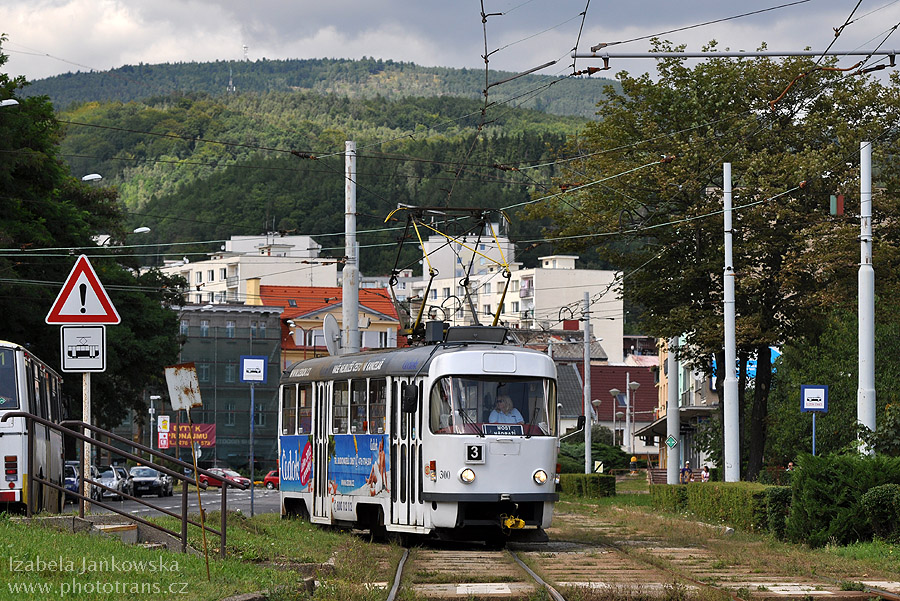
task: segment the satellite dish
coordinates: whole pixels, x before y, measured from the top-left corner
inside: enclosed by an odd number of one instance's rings
[[[341,331],[334,315],[329,313],[325,317],[323,323],[323,331],[325,339],[326,348],[331,356],[336,356],[340,354],[340,339]]]

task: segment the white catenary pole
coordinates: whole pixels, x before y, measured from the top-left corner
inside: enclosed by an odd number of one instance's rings
[[[678,337],[668,340],[667,367],[667,392],[666,423],[667,441],[669,438],[680,441],[680,418],[678,400],[678,365],[675,354],[675,350],[678,344]],[[680,443],[667,451],[667,484],[679,484]]]
[[[585,473],[588,474],[592,473],[592,466],[591,431],[592,427],[591,412],[591,380],[590,351],[590,294],[585,291],[584,296],[583,337],[584,335],[584,371],[583,404],[585,420],[584,432],[585,448]]]
[[[343,351],[350,353],[358,352],[360,348],[359,321],[359,297],[358,264],[356,236],[356,145],[354,141],[345,141],[345,248],[346,262],[342,272],[342,291]]]
[[[875,312],[874,301],[874,270],[872,262],[872,192],[871,188],[872,166],[872,143],[864,141],[860,143],[860,211],[861,231],[860,235],[861,257],[858,274],[858,321],[859,366],[857,416],[858,423],[874,431],[876,427],[876,416],[874,329]],[[861,452],[871,454],[873,450],[863,445]]]
[[[725,482],[736,482],[740,480],[740,459],[738,385],[735,372],[736,360],[735,319],[735,288],[732,252],[732,196],[731,163],[724,163],[723,168],[724,198],[724,226],[725,260],[723,283],[724,289],[724,338],[725,346],[723,391],[724,395],[724,425]]]

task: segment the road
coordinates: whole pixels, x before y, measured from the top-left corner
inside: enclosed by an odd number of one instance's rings
[[[280,512],[279,492],[275,490],[270,491],[264,488],[257,488],[254,492],[254,514]],[[107,499],[103,501],[128,514],[143,516],[165,515],[160,512],[131,500],[119,501]],[[227,497],[228,511],[239,510],[246,515],[250,515],[250,491],[229,489]],[[172,497],[143,496],[142,500],[155,506],[177,513],[181,512],[181,494],[177,491]],[[214,488],[200,493],[203,507],[207,511],[215,511],[220,509],[221,499],[220,489]],[[198,513],[198,502],[197,493],[192,490],[188,496],[188,507],[189,513]],[[110,512],[102,508],[95,506],[91,509],[93,514],[104,514]],[[67,511],[72,506],[68,504]]]

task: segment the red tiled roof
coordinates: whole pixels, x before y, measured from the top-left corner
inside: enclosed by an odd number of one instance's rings
[[[260,289],[260,294],[263,304],[267,306],[277,306],[285,308],[280,319],[285,320],[304,316],[331,307],[340,306],[342,302],[342,287],[311,287],[262,285]],[[397,319],[397,313],[391,300],[389,292],[385,289],[364,288],[359,290],[359,298],[360,310],[369,310]]]
[[[635,423],[654,421],[654,411],[658,404],[658,389],[655,382],[655,375],[649,367],[627,366],[591,365],[591,395],[593,399],[600,399],[599,418],[603,421],[613,421],[615,403],[609,391],[614,388],[624,393],[626,389],[626,375],[641,385],[632,395]],[[583,363],[577,363],[577,367],[583,382]],[[624,408],[617,408],[624,412]]]

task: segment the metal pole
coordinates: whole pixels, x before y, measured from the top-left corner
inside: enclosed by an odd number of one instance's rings
[[[342,272],[342,329],[344,334],[343,339],[342,352],[352,353],[359,352],[360,348],[359,321],[359,291],[357,245],[356,240],[356,144],[352,141],[345,141],[345,248],[346,262]]]
[[[91,457],[92,449],[90,444],[82,441],[82,462],[81,493],[85,498],[91,499],[91,485],[86,481],[90,476]],[[83,398],[82,421],[92,426],[91,413],[91,372],[83,372]],[[79,513],[82,518],[85,508],[85,502],[81,500],[79,506]],[[89,429],[83,433],[88,437],[92,437],[92,433]],[[91,511],[89,502],[87,505],[87,512]]]
[[[815,456],[816,454],[816,412],[812,412],[812,455]]]
[[[678,344],[678,338],[674,337],[668,341],[667,366],[667,396],[666,421],[667,441],[670,437],[676,441],[676,445],[667,450],[667,485],[679,484],[680,450],[680,418],[678,398],[678,366],[675,354],[675,350]]]
[[[633,446],[631,433],[632,429],[632,410],[631,406],[632,402],[632,396],[630,376],[630,372],[626,372],[626,388],[625,392],[626,396],[625,427],[626,444],[627,452],[631,457],[633,454]]]
[[[859,360],[857,416],[857,422],[872,431],[876,430],[876,414],[874,330],[875,311],[874,302],[874,270],[872,262],[872,193],[871,189],[872,167],[872,143],[864,141],[860,143],[860,213],[861,231],[860,235],[861,257],[858,275],[858,295],[859,303],[858,328]],[[859,448],[863,454],[873,454],[874,450],[864,445]]]
[[[585,445],[585,474],[592,473],[591,427],[592,427],[590,398],[591,392],[590,341],[590,294],[584,291],[584,308],[583,325],[584,347],[584,365],[583,406],[585,421],[584,435]]]
[[[732,254],[732,196],[731,163],[723,163],[725,260],[723,280],[724,294],[724,328],[725,356],[723,392],[725,465],[725,482],[736,482],[740,480],[740,437],[738,391],[738,384],[735,372],[736,360],[735,315],[735,277]]]
[[[251,477],[250,496],[250,505],[251,517],[254,516],[254,464],[255,459],[254,450],[254,433],[255,411],[255,387],[253,383],[251,383],[251,399],[250,422],[250,473]]]

